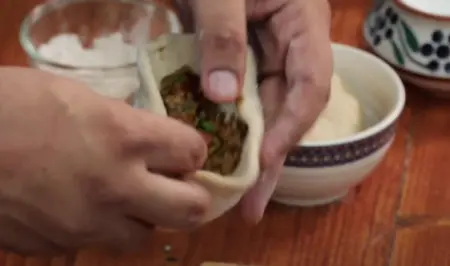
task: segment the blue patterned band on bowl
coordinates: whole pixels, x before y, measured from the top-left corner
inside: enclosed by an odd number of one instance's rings
[[[289,152],[289,153],[284,164],[285,167],[310,168],[317,168],[337,166],[353,162],[359,160],[368,156],[379,150],[393,138],[395,134],[395,123],[372,136],[354,142],[328,146],[298,146]]]

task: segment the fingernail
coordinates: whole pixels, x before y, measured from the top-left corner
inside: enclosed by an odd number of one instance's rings
[[[250,191],[247,195],[244,204],[244,218],[251,224],[256,224],[260,222],[263,216],[267,203],[265,197],[262,192],[266,182],[267,178],[267,173],[262,173],[254,187]]]
[[[238,86],[237,81],[235,74],[230,71],[224,70],[216,70],[211,73],[209,77],[209,88],[210,92],[214,94],[218,98],[223,98],[228,99],[237,97],[238,90]]]

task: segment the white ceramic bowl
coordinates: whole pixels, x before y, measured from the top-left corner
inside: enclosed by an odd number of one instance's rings
[[[443,96],[450,96],[450,0],[384,0],[374,7],[366,18],[363,30],[365,39],[373,51],[396,68],[402,78],[431,92]]]
[[[341,77],[349,91],[360,101],[363,111],[365,129],[352,136],[334,141],[307,143],[298,146],[290,152],[286,161],[283,174],[274,194],[273,200],[284,204],[300,206],[311,206],[327,204],[344,197],[349,190],[365,179],[382,160],[392,143],[395,135],[395,126],[405,104],[405,90],[400,78],[392,68],[377,57],[359,49],[339,44],[333,44],[335,71]]]

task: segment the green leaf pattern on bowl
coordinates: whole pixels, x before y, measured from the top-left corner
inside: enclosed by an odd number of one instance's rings
[[[400,11],[395,8],[391,3],[385,4],[380,8],[375,8],[370,15],[365,26],[365,33],[366,39],[375,50],[380,49],[391,49],[393,63],[401,67],[409,66],[413,65],[421,73],[437,76],[450,76],[450,32],[446,32],[442,29],[436,29],[426,35],[424,40],[422,33],[422,41],[418,38],[418,34],[403,17],[399,15]],[[384,43],[390,46],[380,48]]]
[[[401,21],[401,25],[405,35],[407,44],[410,50],[414,52],[418,52],[420,48],[420,47],[419,43],[415,34],[408,24],[407,24],[403,21]]]

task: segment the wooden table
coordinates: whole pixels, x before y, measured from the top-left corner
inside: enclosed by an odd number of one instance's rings
[[[93,250],[81,252],[75,257],[51,259],[26,259],[7,253],[0,255],[0,266],[45,266],[49,265],[106,266],[170,265],[196,266],[206,260],[212,260],[271,266],[450,266],[450,177],[450,124],[450,103],[428,97],[409,85],[407,105],[401,119],[396,140],[385,161],[360,188],[354,198],[346,202],[322,208],[300,209],[271,205],[263,221],[253,229],[244,225],[235,211],[191,234],[168,235],[157,233],[143,250],[117,257],[112,257]],[[18,43],[18,29],[21,18],[38,0],[1,0],[0,9],[0,65],[25,65],[25,57]],[[361,29],[364,16],[371,6],[370,0],[331,0],[333,8],[333,40],[364,48]],[[168,255],[175,262],[167,262]],[[170,253],[164,250],[171,246]]]

